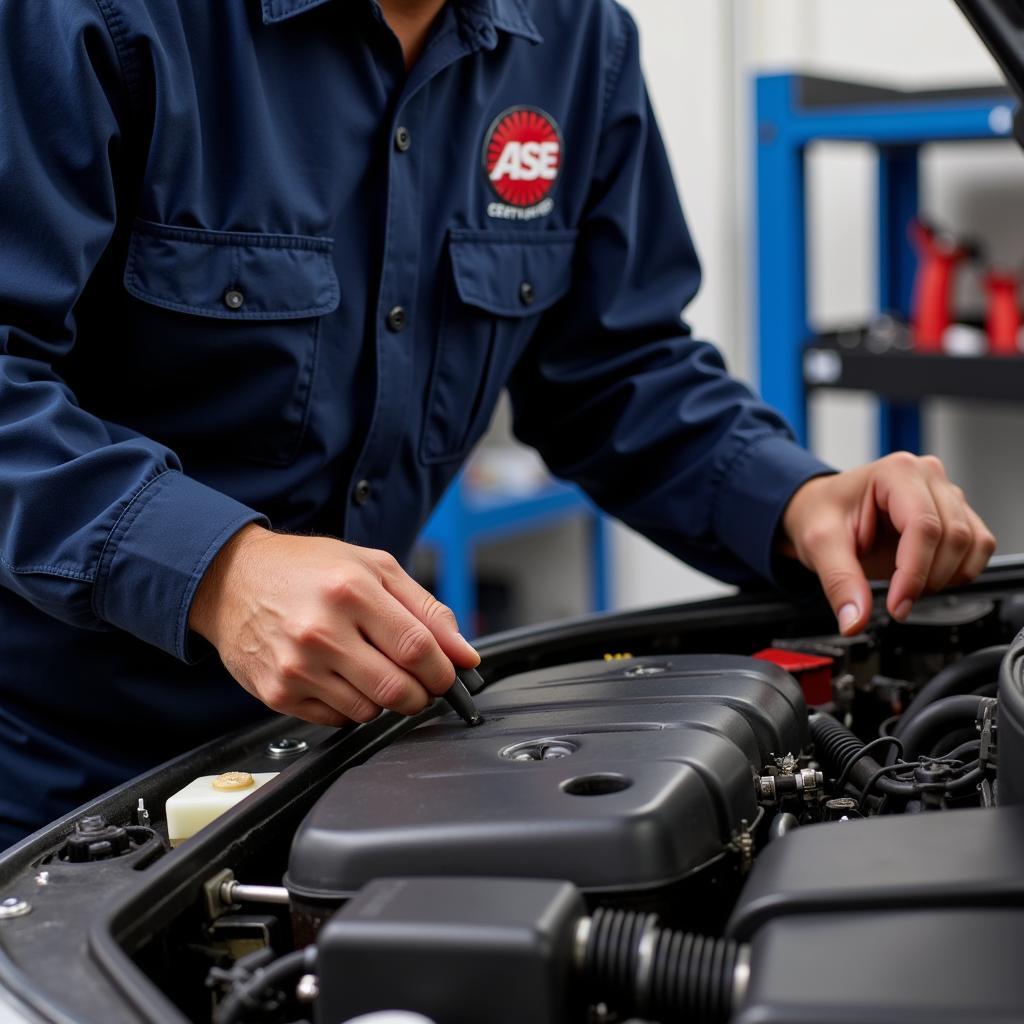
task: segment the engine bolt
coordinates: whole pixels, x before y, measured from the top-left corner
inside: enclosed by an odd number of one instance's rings
[[[284,737],[270,742],[267,748],[267,754],[273,758],[283,758],[296,756],[304,752],[308,749],[308,744],[305,740],[288,737]]]
[[[0,919],[10,919],[24,916],[31,912],[31,906],[26,900],[15,897],[8,897],[0,901]]]
[[[571,755],[573,751],[564,745],[556,744],[552,744],[543,748],[542,759],[560,759]]]

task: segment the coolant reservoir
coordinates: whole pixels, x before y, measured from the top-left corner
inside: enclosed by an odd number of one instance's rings
[[[255,773],[232,771],[216,776],[206,776],[197,778],[169,798],[165,806],[167,827],[171,847],[176,846],[183,842],[278,774],[277,772]]]

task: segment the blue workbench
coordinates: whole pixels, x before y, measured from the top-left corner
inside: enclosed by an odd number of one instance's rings
[[[453,610],[462,628],[471,635],[475,633],[476,597],[475,556],[482,545],[545,529],[571,518],[583,518],[589,533],[590,565],[590,611],[604,611],[610,606],[610,560],[608,552],[608,530],[605,518],[576,487],[550,480],[528,496],[474,488],[462,473],[448,490],[421,534],[418,542],[435,555],[437,562],[436,596]]]

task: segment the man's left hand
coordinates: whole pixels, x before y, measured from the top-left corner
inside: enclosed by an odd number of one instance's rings
[[[844,635],[855,635],[867,625],[873,605],[868,579],[891,579],[885,607],[896,620],[903,621],[920,595],[970,581],[980,573],[997,547],[995,537],[968,504],[962,490],[950,482],[939,458],[899,452],[853,470],[810,480],[797,490],[783,514],[781,544],[783,553],[797,559],[818,576]]]

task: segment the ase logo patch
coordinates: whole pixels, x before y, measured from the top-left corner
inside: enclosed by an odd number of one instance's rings
[[[520,106],[504,110],[492,124],[485,138],[483,150],[483,168],[491,188],[501,201],[489,205],[487,214],[500,219],[524,220],[547,215],[554,206],[549,196],[558,178],[563,158],[563,143],[558,125],[550,115],[536,108]]]

